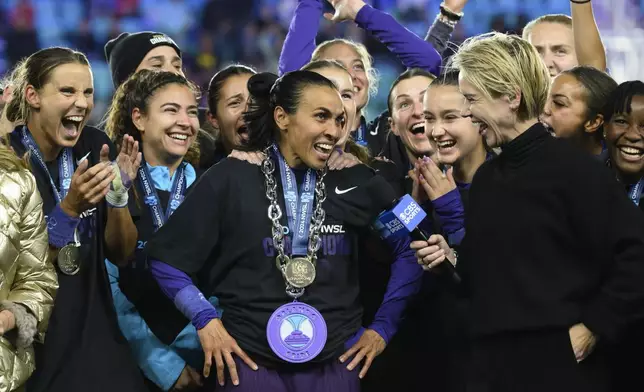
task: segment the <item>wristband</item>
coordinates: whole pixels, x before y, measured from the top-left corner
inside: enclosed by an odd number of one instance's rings
[[[56,248],[61,248],[69,244],[74,242],[74,234],[80,222],[80,218],[72,217],[68,215],[61,209],[60,204],[57,204],[49,214],[46,219],[47,224],[49,244]]]
[[[192,320],[203,311],[213,312],[212,315],[218,315],[214,306],[208,301],[197,287],[193,285],[189,285],[180,290],[176,295],[174,299],[174,303],[178,310],[188,319]]]
[[[439,13],[436,17],[436,21],[445,25],[452,29],[454,29],[459,21],[449,19],[448,17],[441,13]]]
[[[125,208],[128,204],[129,195],[127,190],[122,191],[118,192],[111,189],[107,194],[105,198],[107,202],[111,207],[116,208]]]
[[[440,13],[450,20],[457,22],[460,21],[464,14],[463,12],[457,13],[453,11],[446,6],[444,2],[440,4]]]

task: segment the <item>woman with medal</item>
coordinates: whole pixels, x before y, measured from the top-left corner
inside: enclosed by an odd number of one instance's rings
[[[467,112],[490,147],[502,147],[502,152],[479,167],[470,188],[465,237],[459,249],[458,260],[443,237],[435,234],[426,241],[412,242],[420,263],[433,267],[448,259],[462,273],[465,292],[469,295],[470,330],[472,336],[471,357],[467,387],[473,390],[516,391],[571,390],[610,391],[606,349],[619,340],[623,331],[643,314],[644,305],[644,217],[626,196],[612,174],[593,157],[566,141],[553,138],[539,120],[547,99],[550,82],[548,72],[534,47],[519,37],[494,33],[467,40],[453,59],[453,66],[460,70],[459,87],[468,102]]]
[[[136,243],[136,229],[127,208],[129,188],[140,163],[138,144],[128,135],[118,155],[107,135],[85,124],[93,107],[93,87],[92,74],[86,57],[81,53],[65,48],[56,47],[38,51],[22,62],[14,74],[14,95],[5,109],[9,120],[20,124],[9,136],[12,147],[20,157],[28,153],[46,214],[50,249],[58,268],[59,288],[44,345],[36,345],[36,371],[27,384],[30,391],[71,391],[104,390],[139,391],[143,386],[142,379],[117,326],[104,263],[105,256],[117,263],[124,263],[134,251]]]
[[[255,75],[248,81],[252,99],[246,122],[249,129],[248,149],[265,151],[267,157],[261,167],[234,159],[225,159],[203,176],[170,220],[148,243],[147,250],[152,271],[162,288],[197,328],[206,356],[204,374],[208,378],[213,358],[217,366],[217,380],[224,390],[249,390],[268,389],[276,391],[303,390],[358,390],[359,372],[350,372],[336,359],[344,352],[345,344],[361,327],[361,310],[358,301],[357,263],[352,249],[357,233],[355,227],[367,227],[384,206],[382,201],[374,199],[373,188],[385,182],[363,164],[344,170],[325,172],[326,162],[342,134],[345,118],[341,97],[331,81],[311,71],[294,71],[277,80],[270,74]],[[343,245],[320,258],[321,232],[338,227]],[[225,312],[223,319],[200,292],[217,295]],[[185,273],[196,273],[206,279],[197,289]],[[225,383],[224,370],[227,366],[232,383]],[[298,183],[303,193],[298,196]]]
[[[49,260],[47,232],[42,205],[42,199],[37,191],[35,179],[28,169],[27,163],[19,159],[5,143],[0,143],[0,188],[1,192],[0,219],[3,228],[0,232],[0,267],[2,285],[0,289],[0,361],[3,365],[0,369],[0,392],[15,391],[22,387],[34,369],[33,340],[43,341],[58,284],[54,267]]]
[[[149,271],[144,251],[144,245],[154,232],[163,225],[177,208],[196,179],[203,172],[198,169],[199,150],[194,142],[199,130],[197,99],[199,89],[182,76],[172,72],[141,70],[132,76],[118,88],[107,114],[105,128],[117,147],[123,144],[126,135],[131,135],[141,146],[143,157],[135,185],[130,190],[130,211],[138,231],[137,248],[133,261],[120,269],[106,260],[116,310],[122,333],[128,341],[151,391],[161,391],[194,389],[200,385],[201,377],[195,369],[203,366],[203,357],[196,331],[190,323],[162,293]]]
[[[604,159],[607,166],[613,170],[618,180],[622,185],[632,203],[639,207],[640,211],[644,210],[644,204],[642,197],[644,181],[644,84],[640,81],[628,81],[619,85],[608,98],[607,102],[602,111],[604,122],[604,129],[603,140],[605,140],[608,154]],[[614,351],[611,360],[612,368],[614,373],[612,390],[616,392],[624,392],[642,388],[642,383],[638,368],[639,360],[636,353],[644,349],[644,337],[642,333],[644,323],[642,319],[629,328]]]

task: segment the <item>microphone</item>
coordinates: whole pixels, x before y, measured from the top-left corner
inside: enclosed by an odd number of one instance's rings
[[[400,198],[393,201],[388,208],[379,215],[373,225],[374,229],[379,232],[382,239],[401,239],[409,236],[416,241],[428,241],[428,237],[418,226],[427,215],[424,210],[420,207],[410,195],[405,195]],[[460,283],[461,279],[452,263],[448,259],[439,266],[439,267],[449,274],[456,283]]]

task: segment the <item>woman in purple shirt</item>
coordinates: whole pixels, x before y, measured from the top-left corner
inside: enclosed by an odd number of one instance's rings
[[[339,61],[350,71],[356,90],[355,97],[358,115],[352,127],[354,139],[360,144],[367,146],[375,156],[380,153],[386,143],[387,135],[387,113],[368,124],[362,113],[368,102],[370,93],[375,93],[377,80],[372,59],[364,45],[343,39],[336,39],[324,42],[316,47],[315,40],[323,10],[322,0],[299,0],[279,61],[279,70],[280,74],[300,68],[311,60],[331,59]],[[335,21],[353,20],[359,26],[372,34],[400,59],[404,66],[410,68],[422,68],[437,75],[441,62],[441,57],[437,49],[443,49],[457,20],[461,17],[460,13],[466,1],[462,0],[451,0],[441,11],[426,40],[420,38],[399,24],[393,17],[366,4],[361,0],[345,0],[341,1],[329,1],[336,9],[335,15],[325,14],[326,18]],[[453,18],[448,20],[447,13]]]

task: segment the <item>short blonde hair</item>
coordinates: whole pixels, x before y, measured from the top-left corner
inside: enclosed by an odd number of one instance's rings
[[[459,50],[452,59],[451,67],[459,70],[462,78],[469,82],[489,98],[498,98],[504,96],[515,97],[518,91],[522,94],[517,114],[519,122],[536,118],[542,113],[548,96],[550,81],[550,77],[546,67],[534,46],[518,36],[499,33],[490,33],[470,38],[464,42]]]
[[[375,96],[377,93],[379,77],[377,71],[373,66],[373,59],[364,45],[347,39],[338,38],[336,39],[328,40],[323,42],[317,46],[312,55],[311,62],[321,60],[322,55],[326,49],[338,44],[343,44],[348,46],[356,52],[360,58],[365,68],[367,79],[369,83],[369,96]]]
[[[533,29],[537,25],[543,23],[554,23],[563,25],[568,27],[572,29],[573,26],[571,17],[567,15],[563,14],[548,14],[537,18],[531,21],[524,27],[522,35],[523,39],[528,40]]]

